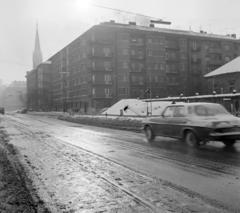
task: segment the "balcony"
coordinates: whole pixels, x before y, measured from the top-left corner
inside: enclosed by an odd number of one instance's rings
[[[130,45],[140,46],[144,46],[146,44],[144,43],[140,43],[131,41]]]
[[[209,48],[209,52],[212,53],[222,53],[222,50],[219,48]]]
[[[97,57],[112,58],[113,57],[113,53],[88,53],[88,57],[90,58]]]
[[[130,55],[131,59],[144,60],[145,58],[145,56],[131,55],[131,57]]]
[[[193,47],[192,45],[191,50],[194,51],[201,51],[201,47]]]
[[[112,79],[111,81],[100,80],[96,80],[94,81],[88,81],[88,84],[97,85],[112,85],[113,83]]]
[[[144,85],[144,82],[136,81],[131,81],[131,84],[134,85]]]
[[[166,74],[179,74],[179,71],[177,70],[166,70]]]
[[[165,59],[166,61],[173,62],[179,62],[180,61],[178,57],[176,58],[169,57]]]
[[[179,86],[181,84],[178,82],[167,82],[167,85],[170,86]]]
[[[203,60],[199,58],[195,59],[197,58],[192,58],[191,61],[193,63],[201,63],[202,61]]]
[[[113,94],[92,94],[87,96],[89,97],[87,98],[95,98],[96,100],[96,98],[100,99],[113,98],[114,97]]]
[[[179,50],[179,45],[166,45],[165,48],[168,49],[172,49]]]
[[[104,71],[111,72],[113,71],[113,67],[109,66],[111,67],[88,67],[88,70],[91,72],[97,71],[95,72],[102,71],[106,72]]]
[[[206,62],[210,65],[222,65],[222,61],[220,60],[212,59],[210,59]]]
[[[95,40],[91,40],[87,43],[90,45],[97,43],[102,44],[113,44],[113,40],[111,39],[93,39]]]

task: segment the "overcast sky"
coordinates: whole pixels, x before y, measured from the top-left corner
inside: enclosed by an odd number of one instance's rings
[[[173,23],[169,26],[158,26],[176,29],[189,30],[191,25],[191,30],[196,31],[202,30],[216,34],[237,34],[238,39],[240,36],[240,0],[141,0],[0,0],[0,25],[1,29],[0,38],[0,77],[4,84],[8,84],[15,80],[25,80],[26,71],[32,70],[32,56],[34,45],[36,30],[36,20],[38,24],[40,43],[44,61],[49,58],[95,24],[113,19],[118,22],[136,21],[143,24],[142,19],[137,16],[118,12],[89,5],[93,4],[122,10],[166,20]]]

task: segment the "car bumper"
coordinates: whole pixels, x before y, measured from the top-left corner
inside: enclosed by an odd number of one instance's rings
[[[227,133],[210,133],[210,136],[214,139],[218,140],[225,139],[229,139],[240,140],[240,132],[229,132]]]

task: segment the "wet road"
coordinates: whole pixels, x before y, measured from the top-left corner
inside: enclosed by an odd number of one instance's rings
[[[42,117],[27,115],[15,114],[17,115],[6,115],[5,118],[25,126],[26,128],[37,129],[64,142],[96,154],[117,163],[162,181],[167,185],[178,191],[213,204],[225,207],[231,212],[240,212],[240,143],[229,149],[220,143],[210,143],[205,146],[198,149],[187,148],[183,143],[177,140],[159,137],[152,143],[148,143],[143,134],[94,127],[90,127]]]

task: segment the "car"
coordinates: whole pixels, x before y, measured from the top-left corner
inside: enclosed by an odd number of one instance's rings
[[[20,112],[23,114],[27,113],[27,109],[26,108],[22,108]]]
[[[0,113],[5,114],[5,109],[2,107],[0,107]]]
[[[182,104],[175,103],[167,106],[163,111],[160,116],[147,118],[142,121],[142,129],[144,130],[147,140],[150,142],[154,140],[156,136],[170,137],[171,138],[179,139],[186,142],[189,147],[197,147],[201,145],[205,145],[208,141],[218,141],[222,142],[227,146],[233,146],[240,138],[240,118],[237,117],[229,113],[222,105],[214,103],[199,103],[180,103]]]

